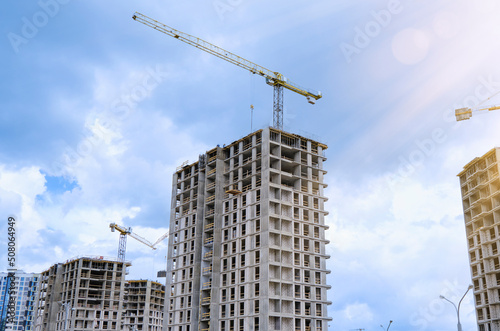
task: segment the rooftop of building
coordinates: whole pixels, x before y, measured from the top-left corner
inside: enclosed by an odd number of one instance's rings
[[[272,132],[279,133],[290,138],[303,140],[304,141],[309,141],[320,146],[324,151],[329,147],[325,144],[310,138],[301,135],[283,131],[272,127],[268,127]],[[259,129],[239,139],[232,142],[233,143],[223,145],[222,150],[224,151],[229,149],[233,146],[263,131],[263,129]],[[186,161],[180,166],[176,168],[176,173],[181,172],[184,168],[193,166],[199,163],[199,160],[192,163]],[[205,152],[209,155],[216,152],[219,145]]]
[[[132,265],[131,261],[122,261],[117,258],[118,257],[98,256],[93,256],[87,255],[89,256],[79,256],[73,257],[61,263],[59,262],[52,265],[48,268],[42,271],[40,274],[46,273],[47,272],[52,268],[57,265],[66,265],[74,262],[80,260],[96,262],[120,263],[124,263],[126,267],[128,267]]]
[[[494,147],[483,155],[479,157],[476,157],[464,166],[463,169],[457,176],[459,176],[463,175],[466,171],[472,167],[478,162],[486,158],[495,152],[495,150],[500,149],[499,147]]]

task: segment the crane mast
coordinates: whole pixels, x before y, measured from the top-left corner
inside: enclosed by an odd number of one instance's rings
[[[254,74],[258,74],[262,76],[266,79],[266,83],[274,87],[273,104],[273,126],[279,130],[283,130],[283,87],[306,97],[309,103],[314,104],[314,101],[320,99],[322,96],[321,92],[305,89],[287,79],[282,74],[270,70],[266,68],[199,38],[175,29],[153,19],[137,12],[133,15],[133,19],[152,28],[175,38],[181,41],[236,65],[249,71]]]

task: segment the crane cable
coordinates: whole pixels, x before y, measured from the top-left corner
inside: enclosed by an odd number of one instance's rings
[[[475,107],[478,107],[482,105],[482,104],[494,97],[498,95],[499,93],[500,95],[500,91],[497,92],[481,102]]]

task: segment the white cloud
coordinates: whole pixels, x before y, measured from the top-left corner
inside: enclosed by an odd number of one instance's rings
[[[25,242],[28,246],[36,237],[36,231],[43,228],[46,224],[44,220],[40,218],[36,210],[36,202],[37,196],[45,192],[45,177],[40,173],[38,168],[34,166],[17,169],[8,168],[4,165],[0,165],[0,205],[1,209],[5,215],[12,215],[16,220],[16,230],[21,241],[17,243],[21,248]]]
[[[371,322],[373,321],[373,314],[371,310],[367,304],[365,303],[357,303],[353,304],[348,304],[342,312],[345,318],[351,321],[355,320],[362,323]]]

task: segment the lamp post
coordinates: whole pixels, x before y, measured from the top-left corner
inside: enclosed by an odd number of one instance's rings
[[[466,292],[464,294],[460,300],[458,304],[458,307],[451,301],[442,295],[440,295],[440,298],[447,301],[452,304],[455,308],[457,313],[457,321],[458,321],[457,325],[457,329],[458,331],[462,331],[462,327],[460,321],[459,313],[460,307],[462,301],[465,297],[467,295],[468,291],[472,289],[474,287],[471,285],[469,285]]]
[[[387,331],[388,331],[393,321],[391,319],[389,323],[389,324],[386,330]],[[384,331],[384,329],[383,325],[380,325],[380,326]]]

